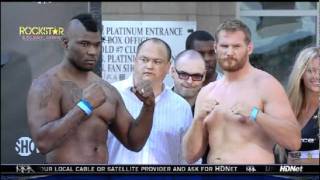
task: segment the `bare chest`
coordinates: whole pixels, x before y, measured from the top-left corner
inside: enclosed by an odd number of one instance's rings
[[[260,109],[264,107],[263,106],[261,95],[257,87],[255,87],[253,83],[240,83],[238,84],[230,85],[226,85],[216,86],[213,90],[210,96],[215,99],[220,103],[226,106],[231,108],[233,106],[237,104],[244,104],[250,106],[256,106],[260,108]]]
[[[64,81],[63,83],[62,81],[62,86],[61,90],[62,90],[60,102],[61,111],[62,115],[63,115],[67,114],[70,110],[70,109],[74,108],[79,101],[83,96],[83,90],[90,84],[86,85],[78,85],[75,83],[68,81]],[[104,122],[104,123],[109,124],[111,120],[115,115],[115,104],[112,100],[111,98],[107,98],[104,104],[103,104],[99,107],[95,109],[94,110],[92,115],[90,116],[94,117],[93,119]],[[109,92],[106,88],[105,92],[107,95],[107,97],[111,97],[111,92]]]
[[[246,121],[241,121],[242,116],[233,114],[231,110],[236,105],[242,108],[246,107],[250,111],[251,108],[255,106],[263,110],[263,101],[257,87],[250,83],[244,83],[242,84],[236,84],[228,86],[217,86],[210,92],[209,97],[218,101],[223,108],[222,113],[220,113],[207,123],[208,125],[208,130],[212,132],[214,139],[221,139],[225,140],[227,139],[231,142],[239,142],[246,141],[249,139],[253,139],[253,137],[257,137],[264,134],[258,132],[262,130],[258,125],[247,118]]]

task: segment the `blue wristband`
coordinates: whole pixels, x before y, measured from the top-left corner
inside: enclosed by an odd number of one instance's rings
[[[250,114],[250,118],[254,123],[256,121],[257,115],[258,114],[260,110],[256,107],[253,107],[251,113]]]
[[[89,101],[83,98],[80,100],[84,103],[85,103],[86,106],[92,111],[93,111],[93,107]]]
[[[92,106],[87,100],[83,99],[81,99],[77,104],[78,107],[88,116],[90,116],[91,115],[93,111],[93,107]]]

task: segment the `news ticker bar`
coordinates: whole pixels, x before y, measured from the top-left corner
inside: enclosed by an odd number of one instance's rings
[[[1,174],[15,174],[28,175],[51,174],[120,174],[186,174],[254,174],[281,174],[285,175],[308,174],[319,174],[319,165],[52,165],[44,164],[40,165],[30,164],[5,165],[1,164]]]

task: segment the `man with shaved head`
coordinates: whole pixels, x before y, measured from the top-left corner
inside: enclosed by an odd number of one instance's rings
[[[104,164],[108,162],[108,154],[105,140],[107,136],[108,129],[116,136],[125,147],[133,151],[137,151],[141,150],[149,136],[152,127],[155,98],[150,81],[143,80],[130,89],[143,103],[140,114],[135,121],[128,112],[120,95],[116,89],[107,82],[103,81],[99,76],[92,72],[98,60],[101,48],[101,36],[97,24],[90,14],[81,14],[72,18],[65,30],[65,34],[62,39],[65,52],[64,58],[61,63],[53,67],[33,81],[29,91],[27,102],[28,118],[28,122],[31,132],[32,137],[41,153],[46,155],[46,162],[52,164],[56,163],[63,164],[69,163],[74,164]]]
[[[177,55],[171,68],[171,73],[174,83],[173,91],[184,98],[188,102],[191,107],[193,116],[194,115],[195,103],[198,94],[200,90],[204,85],[206,77],[206,63],[202,55],[198,51],[190,49],[191,50],[185,50],[181,52]],[[202,162],[204,164],[206,164],[206,153],[203,157]]]
[[[194,108],[196,99],[198,93],[202,87],[205,80],[206,74],[206,69],[205,62],[201,54],[195,50],[184,50],[178,54],[174,61],[174,63],[171,69],[171,74],[174,81],[174,86],[172,90],[181,96],[186,99],[192,108],[192,112],[194,112]]]

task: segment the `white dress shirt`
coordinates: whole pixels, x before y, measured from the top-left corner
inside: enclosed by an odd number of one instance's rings
[[[120,143],[113,134],[109,131],[107,140],[109,155],[109,164],[186,164],[182,157],[182,138],[184,134],[191,125],[192,119],[192,114],[190,106],[188,102],[167,87],[165,87],[161,93],[155,98],[155,107],[153,119],[153,123],[150,135],[145,145],[141,151],[137,152],[130,151]],[[136,119],[140,113],[143,103],[129,90],[133,85],[133,78],[132,74],[128,79],[111,84],[119,91],[130,114]]]

